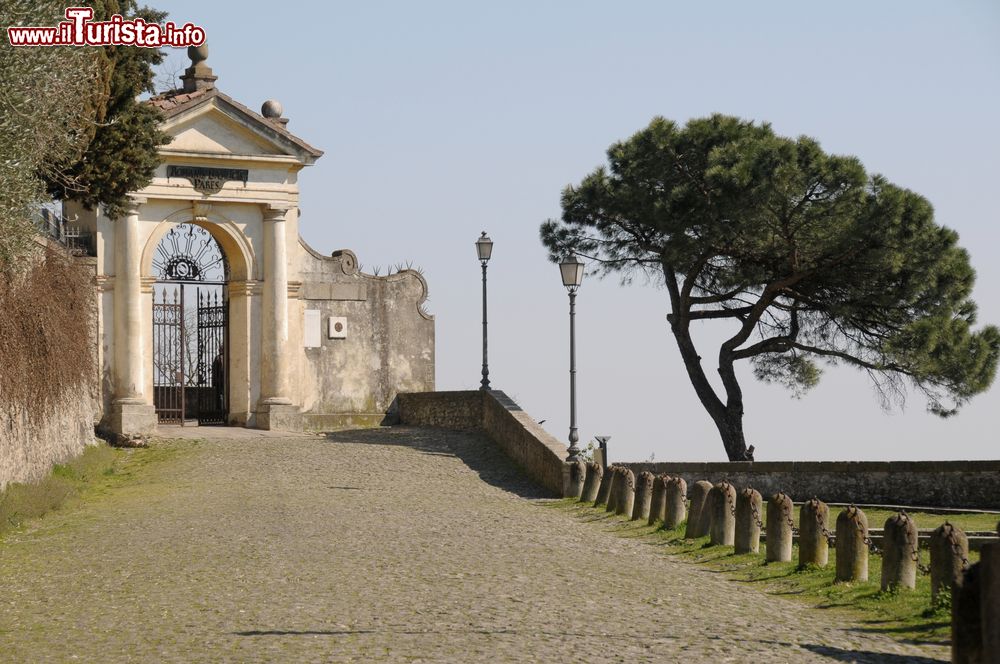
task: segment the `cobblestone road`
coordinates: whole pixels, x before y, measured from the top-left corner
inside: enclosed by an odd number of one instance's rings
[[[143,480],[71,511],[55,515],[0,544],[0,661],[22,662],[359,661],[374,659],[401,661],[928,662],[946,658],[944,649],[898,644],[881,635],[853,630],[828,614],[740,586],[720,575],[662,557],[651,545],[620,538],[545,505],[494,447],[479,437],[449,432],[399,428],[305,437],[246,437],[169,443],[193,449],[144,472]]]

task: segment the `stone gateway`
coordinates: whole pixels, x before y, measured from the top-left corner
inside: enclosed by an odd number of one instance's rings
[[[162,129],[173,138],[160,151],[162,161],[149,185],[131,195],[132,207],[121,220],[67,201],[65,214],[95,236],[102,424],[117,433],[132,435],[153,432],[159,423],[196,420],[267,429],[328,428],[378,424],[385,419],[398,392],[434,390],[434,319],[424,308],[428,286],[420,273],[408,269],[380,277],[361,272],[356,255],[345,249],[323,256],[300,238],[298,173],[324,154],[289,132],[280,104],[269,100],[258,114],[218,90],[205,47],[189,48],[192,65],[182,77],[183,87],[148,100],[163,113]]]

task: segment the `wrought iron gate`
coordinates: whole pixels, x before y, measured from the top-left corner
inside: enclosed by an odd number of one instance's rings
[[[224,288],[221,297],[218,291],[206,293],[198,288],[197,321],[197,367],[198,421],[200,425],[211,424],[225,424],[227,411],[226,397],[228,393],[227,338],[227,300]]]
[[[171,288],[153,289],[153,353],[154,403],[160,423],[183,423],[185,411],[185,339],[183,285],[178,285]]]
[[[153,363],[154,404],[160,423],[181,423],[195,418],[202,425],[226,424],[228,413],[228,330],[227,319],[228,301],[226,285],[229,277],[228,265],[218,244],[206,229],[192,224],[182,224],[168,231],[159,245],[153,263],[157,279],[153,292]],[[185,307],[185,290],[189,300]]]

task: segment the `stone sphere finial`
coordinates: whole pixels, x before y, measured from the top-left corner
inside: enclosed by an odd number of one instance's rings
[[[189,46],[187,50],[188,56],[194,65],[207,60],[208,54],[209,54],[207,42],[199,46]]]
[[[280,118],[283,112],[283,108],[279,101],[273,99],[269,99],[262,104],[261,113],[265,118],[274,119]]]

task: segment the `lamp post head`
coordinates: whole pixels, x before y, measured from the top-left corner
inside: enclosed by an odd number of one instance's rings
[[[563,285],[572,293],[578,289],[582,282],[584,274],[584,264],[576,255],[574,251],[559,264]]]
[[[493,242],[488,236],[484,230],[479,239],[475,242],[478,258],[484,263],[490,259],[492,250]]]

